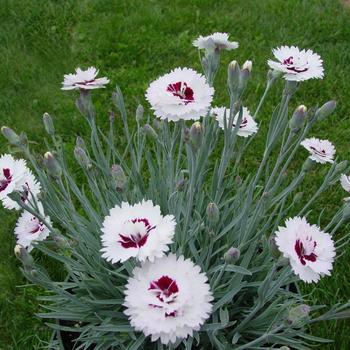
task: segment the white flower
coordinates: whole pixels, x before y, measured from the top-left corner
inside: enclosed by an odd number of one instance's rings
[[[162,257],[165,252],[169,250],[168,244],[172,243],[176,224],[174,216],[170,215],[162,216],[159,206],[154,206],[151,200],[143,201],[132,206],[125,202],[122,203],[120,207],[118,205],[111,209],[109,215],[105,217],[102,229],[103,234],[101,238],[103,247],[101,250],[103,252],[102,256],[107,260],[115,263],[119,261],[123,262],[132,257],[134,257],[141,261],[145,261],[147,258],[152,261],[157,257]]]
[[[24,211],[19,218],[16,225],[14,233],[15,233],[17,240],[17,244],[18,244],[26,248],[30,251],[34,248],[32,244],[35,241],[41,241],[49,236],[49,230],[37,217],[26,211]],[[49,217],[45,217],[43,208],[41,202],[37,202],[40,214],[46,219],[47,223],[51,224]]]
[[[41,188],[39,183],[34,176],[28,167],[23,177],[18,181],[16,183],[14,190],[22,192],[21,198],[22,202],[28,205],[29,202],[33,200],[33,196],[35,199],[40,192]],[[13,200],[7,196],[2,199],[3,205],[5,208],[10,209],[20,210],[21,208],[18,203]]]
[[[336,254],[333,240],[329,234],[321,231],[319,227],[315,225],[310,225],[305,218],[296,217],[286,220],[285,227],[279,227],[275,239],[277,245],[284,257],[289,259],[293,271],[305,282],[317,282],[323,275],[330,275],[334,258]]]
[[[238,136],[247,137],[257,132],[258,131],[258,127],[256,122],[250,114],[249,110],[245,107],[243,107],[243,113],[241,123],[237,133]],[[230,122],[229,121],[230,113],[230,109],[226,109],[225,107],[216,107],[212,108],[212,112],[219,124],[220,128],[224,129],[224,122],[225,110],[226,112],[226,123]],[[232,127],[235,127],[239,116],[238,112],[233,119]]]
[[[327,163],[325,162],[333,163],[333,159],[336,151],[335,148],[331,142],[327,140],[322,140],[312,137],[314,138],[309,138],[302,141],[301,145],[310,152],[310,156],[309,157],[310,159],[322,164]]]
[[[350,193],[350,176],[348,176],[344,174],[342,174],[340,178],[340,182],[342,187],[345,191]]]
[[[324,75],[323,70],[323,62],[320,56],[311,50],[301,50],[297,47],[293,46],[289,47],[287,46],[283,46],[272,51],[275,57],[279,62],[268,60],[268,65],[273,69],[280,72],[284,73],[284,77],[286,80],[297,81],[302,81],[314,78],[323,78]]]
[[[146,98],[149,102],[156,116],[162,119],[166,119],[174,121],[182,120],[197,120],[202,116],[206,115],[211,103],[214,93],[214,89],[208,85],[204,76],[189,68],[176,68],[176,69],[152,82],[148,88],[146,94]]]
[[[175,343],[177,339],[183,339],[199,330],[201,326],[210,315],[212,308],[211,302],[213,299],[206,275],[200,272],[200,267],[196,265],[190,260],[170,254],[153,262],[146,262],[133,270],[133,276],[129,278],[126,288],[124,305],[127,309],[123,312],[128,316],[131,324],[137,331],[142,331],[146,336],[150,335],[153,342],[159,339],[164,344]]]
[[[104,88],[106,84],[109,84],[109,79],[105,77],[100,78],[96,78],[99,71],[95,67],[91,67],[86,70],[82,70],[81,68],[77,68],[75,74],[70,74],[64,75],[64,80],[62,83],[62,90],[83,89],[85,90],[92,89]]]
[[[199,49],[215,50],[216,49],[221,50],[225,49],[226,50],[232,50],[238,48],[239,45],[238,42],[231,42],[227,39],[229,39],[229,35],[226,33],[224,33],[217,32],[210,35],[203,37],[204,36],[199,36],[198,38],[193,41],[193,45]]]
[[[8,209],[14,209],[19,210],[20,206],[14,201],[7,196],[14,191],[19,191],[23,192],[22,198],[25,203],[31,195],[37,195],[40,191],[40,186],[31,172],[27,167],[25,160],[21,159],[17,160],[10,155],[6,154],[0,157],[0,199],[4,207]]]

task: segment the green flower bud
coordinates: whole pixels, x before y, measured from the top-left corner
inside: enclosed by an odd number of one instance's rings
[[[345,222],[349,221],[350,217],[350,202],[348,201],[346,201],[344,205],[342,214],[342,218]]]
[[[292,116],[292,117],[289,122],[289,126],[292,132],[296,133],[297,132],[303,127],[305,120],[307,112],[307,108],[303,105],[299,105],[301,106],[297,107]]]
[[[181,171],[180,174],[176,187],[178,191],[183,191],[185,188],[187,180],[186,179],[183,171]]]
[[[86,149],[86,145],[83,139],[79,136],[77,136],[76,141],[76,146],[81,148]]]
[[[190,131],[190,140],[192,145],[197,149],[201,146],[203,139],[204,132],[204,128],[202,124],[201,123],[197,121],[192,124]]]
[[[235,184],[238,188],[242,183],[242,179],[238,174],[235,178]]]
[[[300,202],[303,197],[303,192],[300,192],[296,193],[294,197],[293,202],[296,203]]]
[[[292,325],[296,325],[300,323],[302,321],[309,316],[310,310],[310,306],[309,306],[305,304],[301,304],[291,309],[288,314],[287,320],[287,324]]]
[[[157,139],[158,137],[157,133],[155,131],[149,124],[145,124],[142,129],[145,134],[149,137],[153,139]]]
[[[153,128],[158,131],[160,131],[162,128],[162,121],[157,118],[154,118],[152,124],[153,124]]]
[[[348,161],[347,160],[343,160],[345,161],[342,161],[335,166],[334,173],[338,174],[342,173],[347,169],[348,165]]]
[[[46,152],[44,156],[44,164],[48,172],[51,176],[55,178],[59,178],[62,174],[62,169],[59,163],[52,153],[50,152]]]
[[[240,251],[238,248],[232,247],[224,254],[224,259],[227,264],[234,264],[239,260],[240,256]]]
[[[43,117],[43,121],[46,132],[50,135],[54,135],[55,134],[55,130],[52,118],[51,117],[48,113],[44,113]]]
[[[219,221],[220,217],[219,209],[218,208],[216,204],[212,202],[208,204],[206,211],[207,218],[209,223],[211,224],[215,224]]]
[[[91,169],[92,165],[89,158],[83,148],[76,146],[74,149],[74,154],[75,158],[79,164],[81,166],[86,169]]]
[[[34,267],[34,260],[27,250],[27,249],[20,245],[16,245],[14,249],[14,253],[18,260],[19,259],[21,261],[25,269],[30,269]]]
[[[280,255],[281,257],[281,252],[279,250],[275,240],[276,236],[275,235],[271,235],[268,240],[269,251],[271,255],[274,259],[279,259]]]
[[[185,143],[189,143],[190,141],[190,129],[186,127],[184,127],[182,131],[183,135],[183,139]]]
[[[273,82],[274,81],[280,77],[282,76],[282,72],[277,71],[272,69],[270,69],[267,74],[267,78],[269,82]]]
[[[144,111],[144,107],[140,104],[139,104],[136,110],[136,118],[137,122],[141,122],[143,118]]]
[[[4,137],[8,140],[10,144],[16,146],[20,146],[21,142],[20,137],[10,128],[6,126],[2,126],[1,129],[1,131]]]
[[[127,185],[128,180],[121,166],[116,164],[114,164],[111,169],[111,173],[114,186],[115,187],[117,191],[124,191]]]
[[[228,78],[227,82],[230,93],[232,94],[238,90],[240,78],[240,68],[238,62],[234,60],[235,61],[231,61],[228,67]]]
[[[318,109],[317,108],[316,114],[316,118],[320,121],[321,121],[328,117],[329,115],[333,113],[336,107],[336,101],[334,100],[332,100],[327,102]]]
[[[242,69],[240,73],[239,82],[239,91],[243,91],[246,87],[251,74],[252,66],[252,62],[248,60],[243,65]]]
[[[314,169],[316,164],[317,163],[308,157],[305,161],[302,166],[302,169],[304,172],[308,172]]]

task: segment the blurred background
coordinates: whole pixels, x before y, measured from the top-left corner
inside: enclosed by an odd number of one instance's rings
[[[291,104],[292,109],[301,104],[311,107],[335,98],[338,102],[337,112],[315,128],[311,136],[330,139],[336,146],[339,159],[350,159],[349,145],[350,137],[350,2],[337,0],[197,0],[161,0],[155,1],[147,0],[1,0],[0,12],[0,124],[9,126],[18,131],[25,131],[35,148],[44,153],[44,130],[41,117],[45,111],[53,117],[57,131],[64,139],[66,148],[72,159],[72,149],[76,135],[85,135],[87,129],[74,104],[75,92],[61,92],[60,87],[64,74],[73,72],[76,67],[86,68],[92,65],[99,68],[102,76],[107,76],[111,81],[107,89],[94,92],[100,124],[107,124],[109,111],[112,107],[110,96],[116,83],[122,88],[131,118],[139,102],[148,108],[144,98],[144,93],[150,81],[178,66],[187,66],[200,70],[197,50],[190,44],[199,34],[206,35],[216,31],[229,33],[232,40],[240,42],[239,49],[223,53],[222,66],[215,85],[216,91],[215,104],[227,104],[226,79],[226,66],[233,58],[241,63],[248,59],[253,60],[253,73],[246,96],[245,105],[254,110],[263,91],[267,69],[266,60],[272,56],[271,49],[281,45],[296,45],[302,48],[310,48],[321,55],[324,61],[325,77],[323,81],[309,81],[302,84]],[[26,286],[13,253],[15,243],[13,230],[18,214],[0,209],[0,350],[45,348],[45,342],[50,335],[42,321],[35,318],[34,314],[40,312],[40,304],[36,297],[44,292],[33,286]],[[323,279],[319,284],[302,288],[310,304],[332,304],[350,299],[350,247],[337,261],[332,277]],[[321,349],[350,350],[350,323],[345,321],[314,325],[312,335],[335,339],[335,343],[322,345]],[[342,204],[344,192],[336,186],[317,202],[317,212],[310,217],[324,210],[323,220]],[[282,81],[273,88],[261,113],[262,130],[266,130],[273,107],[279,100],[282,90]],[[255,140],[246,160],[247,172],[254,171],[263,147],[263,135],[259,140]],[[325,171],[320,169],[306,181],[304,196],[316,189]],[[5,139],[0,137],[0,154],[9,151]],[[49,270],[57,268],[48,261],[43,261]],[[44,259],[36,254],[36,259]]]

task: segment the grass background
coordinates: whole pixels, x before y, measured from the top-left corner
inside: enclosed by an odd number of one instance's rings
[[[187,66],[200,69],[197,52],[190,44],[197,35],[220,31],[231,33],[231,39],[239,41],[240,48],[224,55],[216,86],[216,103],[226,102],[225,66],[232,58],[242,62],[247,59],[253,59],[253,75],[245,104],[253,110],[263,89],[267,70],[266,59],[271,57],[271,48],[285,44],[314,49],[324,60],[326,75],[324,81],[311,81],[304,83],[294,98],[291,106],[320,104],[334,97],[339,103],[336,113],[313,130],[313,136],[326,137],[336,144],[338,155],[343,159],[349,159],[350,109],[350,11],[337,0],[233,0],[229,1],[203,0],[193,1],[78,0],[49,1],[45,0],[2,0],[0,10],[0,123],[14,127],[18,131],[25,130],[31,140],[42,146],[44,131],[41,121],[42,114],[47,111],[54,117],[56,128],[71,149],[76,134],[85,134],[86,130],[73,102],[73,94],[60,91],[63,74],[73,71],[75,67],[94,65],[100,68],[102,74],[108,76],[112,82],[107,89],[94,92],[98,105],[100,122],[107,122],[111,91],[116,82],[122,87],[129,109],[133,110],[139,102],[144,102],[143,94],[151,80],[177,66]],[[0,350],[15,349],[35,349],[46,346],[44,342],[49,335],[41,321],[32,316],[40,308],[35,298],[40,292],[34,287],[22,288],[25,283],[13,254],[14,239],[12,234],[17,214],[0,209]],[[328,305],[349,300],[350,294],[349,250],[337,261],[332,278],[327,278],[315,286],[303,287],[312,302]],[[314,326],[313,334],[336,339],[334,344],[320,347],[324,349],[346,350],[350,348],[350,326],[347,321]],[[342,193],[338,188],[317,202],[318,209],[330,211],[341,205]],[[274,104],[279,100],[281,90],[276,87],[272,91],[261,114],[264,129]],[[247,163],[251,170],[258,160],[255,150],[261,150],[262,140],[255,142]],[[315,189],[322,176],[322,169],[309,182],[310,191]],[[0,138],[0,154],[7,151],[6,141]]]

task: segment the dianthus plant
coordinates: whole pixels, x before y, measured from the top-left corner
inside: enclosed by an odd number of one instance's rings
[[[25,134],[17,135],[11,128],[3,127],[2,132],[12,146],[23,152],[25,160],[6,154],[0,158],[0,199],[7,209],[23,210],[14,232],[17,239],[15,254],[22,261],[24,274],[31,282],[43,287],[42,312],[38,314],[54,330],[49,349],[64,349],[64,332],[74,333],[75,349],[266,349],[275,348],[308,349],[310,345],[325,340],[309,334],[312,323],[349,317],[348,304],[332,306],[328,311],[317,305],[309,305],[309,299],[300,292],[299,283],[317,283],[321,278],[330,280],[334,262],[348,242],[348,235],[337,232],[350,218],[350,206],[347,198],[329,221],[314,201],[332,185],[339,184],[349,193],[348,162],[335,159],[335,147],[330,141],[308,136],[312,127],[333,112],[336,102],[330,101],[318,108],[298,107],[290,114],[289,104],[299,85],[312,78],[323,78],[323,61],[314,51],[284,46],[274,50],[275,60],[270,60],[265,92],[256,107],[245,105],[245,89],[251,78],[252,62],[247,60],[241,67],[235,60],[229,63],[227,77],[227,102],[223,107],[213,104],[216,87],[214,83],[221,55],[238,47],[238,42],[230,42],[225,32],[197,38],[193,44],[198,48],[204,75],[190,68],[176,68],[150,83],[145,95],[150,111],[149,115],[140,104],[134,116],[128,116],[121,91],[117,86],[112,96],[116,110],[110,113],[108,132],[99,128],[92,100],[94,89],[103,88],[111,82],[106,78],[97,78],[98,70],[93,67],[64,76],[62,90],[78,90],[76,105],[91,132],[88,140],[78,136],[74,150],[75,166],[69,159],[61,139],[55,132],[52,118],[46,112],[43,119],[48,136],[45,155],[41,157],[29,148]],[[270,116],[259,119],[264,102],[277,80],[285,78],[281,101]],[[245,169],[245,152],[266,129],[265,147],[254,152],[260,158],[256,168]],[[306,178],[317,175],[323,166],[326,175],[315,193],[302,195],[300,191]],[[59,262],[61,272],[49,271],[37,263],[43,254]]]

